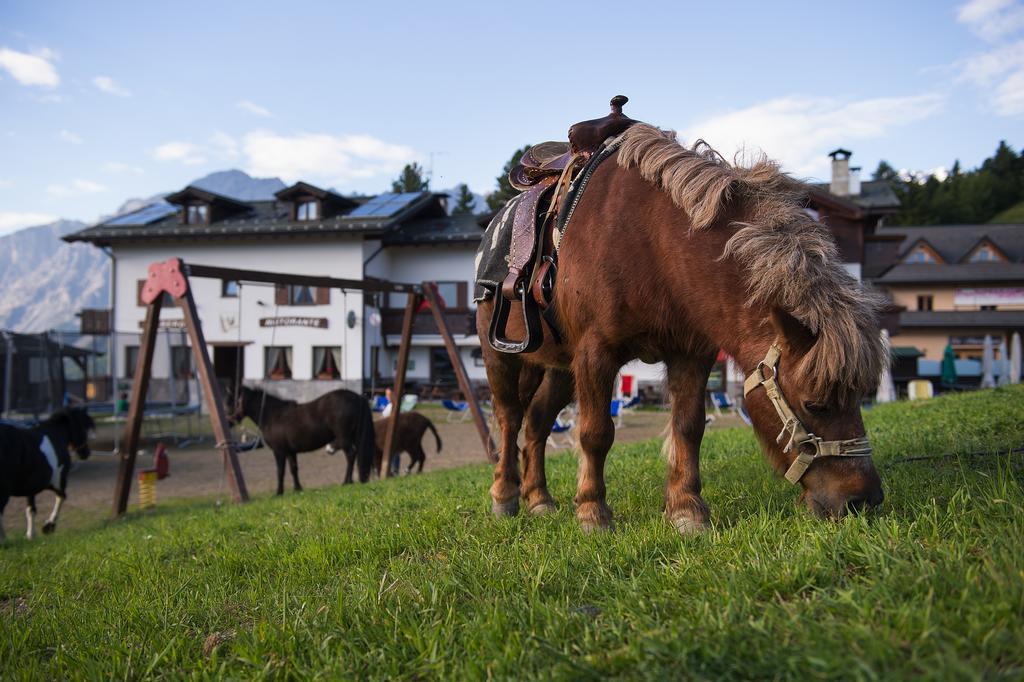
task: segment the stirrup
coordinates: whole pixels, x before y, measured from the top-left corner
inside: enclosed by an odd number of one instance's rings
[[[520,341],[508,339],[505,335],[506,326],[513,303],[498,291],[494,298],[495,304],[490,323],[488,336],[490,344],[496,351],[513,354],[535,351],[543,344],[543,331],[539,307],[533,297],[525,293],[525,282],[520,282],[517,288],[518,300],[522,303],[523,317],[526,331],[525,338]]]

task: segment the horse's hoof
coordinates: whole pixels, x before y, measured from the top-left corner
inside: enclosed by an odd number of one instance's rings
[[[512,517],[518,514],[519,508],[519,499],[514,497],[505,502],[492,501],[492,511],[496,518]]]
[[[49,534],[55,531],[55,522],[46,522],[43,526],[42,530],[44,534]]]
[[[693,518],[690,516],[681,514],[668,520],[679,534],[685,537],[699,534],[708,528],[708,522]]]
[[[529,509],[530,514],[537,516],[542,516],[552,514],[557,511],[553,502],[542,502],[535,505]]]
[[[614,531],[614,524],[611,509],[604,505],[598,505],[594,503],[591,503],[581,506],[577,510],[577,518],[584,533],[603,532],[610,532]]]

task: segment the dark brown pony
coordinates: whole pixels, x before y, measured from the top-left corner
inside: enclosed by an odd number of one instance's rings
[[[422,473],[426,457],[422,444],[422,439],[428,429],[433,433],[436,444],[436,452],[440,454],[442,447],[442,441],[432,421],[424,415],[418,412],[401,412],[399,416],[398,426],[394,438],[394,455],[399,455],[403,452],[407,452],[410,456],[410,462],[406,474],[411,473],[413,468],[418,464],[418,473]],[[387,426],[390,419],[384,418],[374,421],[376,448],[376,468],[379,475],[381,471]]]
[[[279,398],[259,390],[242,386],[229,421],[236,423],[246,417],[252,419],[260,429],[262,439],[273,451],[277,467],[277,495],[283,495],[285,463],[289,463],[295,491],[302,491],[298,476],[297,453],[316,450],[326,445],[346,453],[347,467],[344,483],[352,483],[354,465],[358,464],[359,481],[365,482],[369,479],[374,457],[374,433],[372,412],[367,401],[360,395],[344,389],[337,389],[305,404]]]
[[[578,403],[579,467],[575,514],[584,530],[612,527],[612,512],[606,502],[604,462],[615,435],[609,407],[617,370],[633,358],[665,362],[672,409],[665,515],[681,533],[695,532],[709,524],[709,509],[702,498],[698,458],[705,422],[705,386],[719,348],[726,350],[748,374],[755,372],[774,342],[782,349],[776,374],[783,396],[807,430],[826,440],[856,439],[865,435],[858,402],[877,382],[885,357],[876,321],[879,302],[843,270],[832,235],[803,210],[803,187],[764,158],[748,168],[731,165],[701,142],[686,149],[671,134],[640,123],[626,131],[616,159],[599,166],[565,231],[561,247],[554,304],[564,332],[564,342],[556,345],[545,327],[545,343],[535,354],[511,355],[495,352],[487,342],[493,299],[482,302],[476,319],[500,430],[500,457],[490,491],[496,516],[517,514],[520,496],[533,514],[554,509],[545,479],[544,447],[557,413],[575,396]],[[806,505],[818,514],[833,516],[882,503],[882,485],[870,457],[817,458],[799,480]],[[790,467],[799,452],[776,443],[782,424],[763,387],[750,392],[746,405],[771,465],[781,473]],[[521,477],[517,436],[525,417],[526,437]],[[512,320],[507,329],[509,338],[522,338],[522,321]]]

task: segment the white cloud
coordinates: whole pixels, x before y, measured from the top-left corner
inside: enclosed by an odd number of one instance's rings
[[[6,234],[23,228],[51,223],[57,220],[57,216],[45,213],[23,212],[0,212],[0,234]]]
[[[180,162],[186,165],[198,165],[206,162],[205,150],[201,147],[189,142],[173,141],[157,146],[153,151],[153,157],[159,161],[175,161]]]
[[[265,108],[249,100],[244,100],[237,101],[236,106],[242,110],[257,116],[268,118],[273,117],[273,114]]]
[[[837,146],[851,146],[856,140],[878,138],[890,133],[893,129],[931,116],[943,106],[944,98],[936,93],[915,96],[877,98],[855,101],[827,97],[789,96],[772,100],[746,108],[714,116],[689,126],[681,135],[688,145],[698,138],[703,138],[727,158],[738,152],[745,157],[751,157],[761,151],[782,163],[784,170],[799,176],[825,177],[828,169],[827,153]]]
[[[994,42],[1005,36],[1016,32],[1024,28],[1024,6],[1016,0],[970,0],[958,8],[957,21],[966,25],[977,35],[988,42]]]
[[[92,181],[81,179],[75,179],[67,184],[52,184],[47,187],[47,192],[53,196],[63,198],[81,196],[98,193],[108,190],[105,186]]]
[[[211,136],[210,145],[214,153],[223,160],[232,161],[237,159],[239,155],[239,146],[237,141],[231,136],[221,131],[217,131]]]
[[[116,82],[112,77],[106,76],[97,76],[92,79],[94,86],[103,92],[120,97],[130,97],[132,93]]]
[[[140,167],[120,162],[108,162],[103,165],[103,170],[110,173],[125,174],[133,174],[140,175],[144,173],[144,170]]]
[[[258,130],[245,136],[243,146],[247,162],[247,172],[256,176],[279,176],[289,183],[299,179],[327,184],[343,185],[353,180],[394,173],[416,157],[414,150],[406,146],[388,143],[368,135],[339,135],[304,133],[287,135]]]
[[[970,83],[987,90],[991,106],[999,115],[1010,116],[1024,114],[1024,40],[1017,41],[994,48],[986,52],[976,54],[957,63],[960,72],[957,81]]]
[[[80,136],[73,132],[65,129],[62,129],[58,134],[60,139],[71,144],[80,145],[85,141]]]
[[[0,68],[6,71],[17,81],[23,85],[46,87],[55,87],[59,85],[60,79],[56,69],[52,63],[57,57],[56,53],[47,49],[42,49],[32,54],[20,52],[4,47],[0,47]]]

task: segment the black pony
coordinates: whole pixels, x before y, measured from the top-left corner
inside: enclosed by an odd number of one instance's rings
[[[259,390],[242,386],[240,395],[236,398],[230,421],[234,424],[246,416],[259,426],[263,442],[271,448],[275,456],[278,478],[277,495],[283,494],[285,461],[289,463],[296,492],[302,489],[298,479],[297,453],[315,450],[329,444],[336,449],[344,450],[347,457],[346,483],[352,483],[353,465],[358,462],[359,482],[366,482],[370,475],[375,452],[374,429],[371,409],[367,401],[356,393],[343,389],[334,390],[310,402],[301,404],[279,398]]]
[[[69,449],[81,459],[87,459],[91,453],[87,441],[96,424],[83,408],[60,409],[37,426],[30,428],[0,423],[0,541],[5,539],[2,523],[2,513],[11,496],[26,497],[27,538],[31,539],[35,537],[34,523],[36,511],[35,496],[46,489],[56,492],[56,500],[51,514],[43,526],[44,534],[54,531],[60,509],[66,497],[65,488],[71,463]]]

